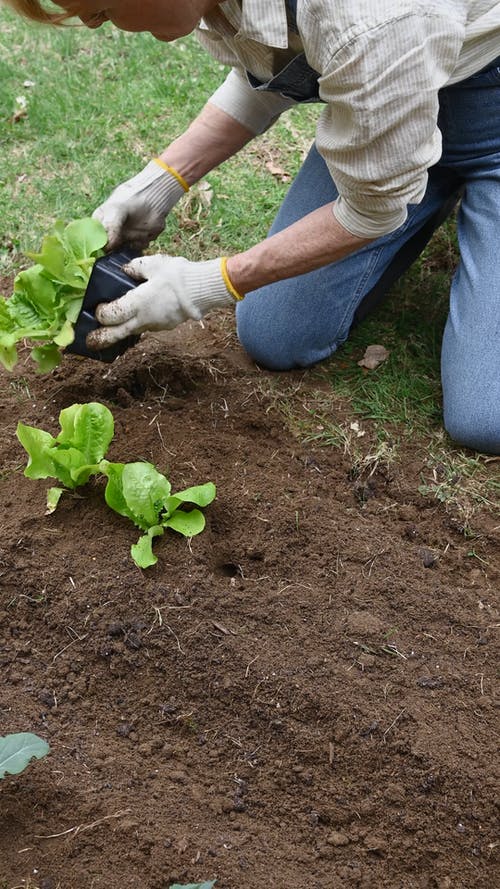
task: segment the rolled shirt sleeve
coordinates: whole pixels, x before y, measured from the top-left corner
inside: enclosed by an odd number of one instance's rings
[[[244,126],[255,135],[260,135],[270,127],[284,111],[296,104],[293,100],[285,98],[281,94],[265,91],[257,91],[251,87],[243,70],[237,68],[233,68],[222,85],[210,97],[209,102],[225,112]]]
[[[441,134],[438,128],[439,89],[450,80],[462,43],[463,31],[459,23],[451,27],[449,17],[416,14],[370,29],[340,49],[323,67],[324,73],[320,80],[320,95],[326,104],[317,126],[317,148],[327,164],[340,196],[334,207],[334,215],[349,232],[360,237],[374,238],[395,231],[406,219],[408,205],[421,201],[426,188],[428,169],[440,159],[442,147]]]
[[[209,99],[210,103],[222,110],[256,135],[262,134],[277,120],[281,113],[296,104],[293,100],[288,99],[277,93],[255,90],[250,85],[235,43],[227,34],[221,34],[204,23],[195,31],[198,42],[216,59],[221,63],[232,68],[222,84]]]

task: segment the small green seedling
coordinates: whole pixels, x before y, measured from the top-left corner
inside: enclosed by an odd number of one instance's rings
[[[61,431],[56,438],[45,431],[19,423],[16,435],[30,457],[24,475],[32,479],[57,478],[65,488],[51,487],[47,494],[47,515],[55,510],[64,491],[87,483],[92,475],[104,475],[107,479],[105,498],[107,505],[117,513],[130,519],[138,527],[145,532],[131,548],[131,556],[138,567],[145,568],[156,564],[157,559],[152,550],[153,538],[163,535],[165,529],[169,528],[189,538],[201,533],[205,526],[205,519],[199,508],[185,509],[186,504],[202,508],[212,502],[216,495],[216,486],[210,482],[171,494],[171,483],[149,462],[116,463],[103,459],[114,434],[114,418],[107,407],[97,402],[75,404],[61,411],[59,418]]]
[[[110,410],[104,405],[97,402],[84,404],[74,404],[60,412],[59,421],[61,431],[55,438],[45,431],[19,423],[16,432],[18,438],[30,457],[24,473],[27,478],[35,479],[56,478],[68,489],[73,489],[88,482],[90,476],[100,473],[99,465],[106,453],[114,433],[114,421]],[[47,513],[54,512],[64,488],[49,488],[47,496]]]
[[[146,462],[127,463],[113,463],[103,460],[100,465],[100,471],[109,478],[105,491],[105,498],[108,506],[121,515],[130,518],[138,528],[146,532],[131,549],[132,558],[137,566],[143,568],[156,564],[157,558],[152,551],[152,542],[155,537],[163,535],[165,528],[170,528],[187,537],[192,537],[202,532],[205,526],[205,518],[198,508],[185,511],[181,508],[186,502],[203,508],[213,501],[216,495],[216,486],[210,482],[183,490],[172,495],[170,482],[151,464]]]
[[[79,314],[94,262],[102,253],[107,240],[107,232],[100,222],[90,217],[71,222],[67,225],[60,221],[55,224],[53,232],[44,239],[40,254],[27,254],[36,264],[16,275],[13,292],[9,299],[0,297],[0,363],[9,371],[13,369],[18,359],[16,344],[24,338],[38,343],[30,353],[40,373],[50,372],[61,360],[61,349],[69,345],[74,339],[74,326]]]
[[[15,775],[21,773],[34,758],[40,759],[46,756],[50,750],[48,743],[36,735],[31,733],[15,733],[0,738],[0,779],[4,778],[6,774]]]

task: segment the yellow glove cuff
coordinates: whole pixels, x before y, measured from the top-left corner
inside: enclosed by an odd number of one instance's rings
[[[244,295],[240,294],[233,285],[231,281],[228,273],[227,268],[228,257],[222,257],[220,263],[221,261],[221,273],[225,284],[227,289],[236,301],[241,301],[244,297]]]
[[[173,168],[157,157],[151,159],[163,169],[171,174],[179,183],[186,193],[188,192],[190,187],[184,178]]]

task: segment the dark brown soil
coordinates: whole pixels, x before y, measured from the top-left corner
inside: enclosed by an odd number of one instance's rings
[[[375,472],[366,484],[353,476],[348,458],[336,449],[302,444],[288,429],[272,394],[276,378],[253,367],[235,343],[231,321],[223,316],[205,328],[144,341],[111,366],[70,357],[49,377],[37,377],[24,353],[15,373],[0,375],[1,530],[0,555],[0,734],[32,730],[50,741],[50,756],[0,783],[0,886],[56,889],[167,889],[174,882],[186,883],[217,878],[216,889],[378,889],[472,889],[499,885],[495,719],[493,702],[494,646],[500,621],[494,604],[500,578],[499,519],[487,513],[477,517],[482,534],[472,544],[440,502],[418,494],[422,461],[414,454],[405,463]],[[207,530],[190,542],[170,532],[155,543],[158,565],[143,572],[135,567],[128,554],[138,530],[105,507],[100,481],[63,500],[54,514],[45,516],[46,483],[24,478],[25,455],[14,434],[17,420],[58,433],[57,413],[71,403],[100,399],[115,413],[116,431],[109,458],[151,460],[170,477],[174,489],[213,479],[219,497],[206,511]],[[314,381],[303,372],[286,378],[297,383],[297,405]]]

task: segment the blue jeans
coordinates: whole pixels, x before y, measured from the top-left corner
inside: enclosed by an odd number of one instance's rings
[[[439,125],[444,138],[441,161],[429,170],[428,186],[421,204],[408,206],[408,220],[396,231],[377,240],[346,258],[304,275],[278,282],[249,293],[237,307],[237,331],[243,347],[260,364],[272,370],[306,367],[329,357],[345,341],[354,322],[361,319],[417,257],[437,227],[460,200],[457,225],[460,260],[451,284],[449,313],[443,337],[441,363],[445,427],[454,440],[470,448],[496,454],[500,453],[500,66],[500,57],[486,70],[441,91]],[[324,162],[314,145],[287,194],[270,231],[271,236],[324,204],[336,199],[338,193]]]

